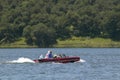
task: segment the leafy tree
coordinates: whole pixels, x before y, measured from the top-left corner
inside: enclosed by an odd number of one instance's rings
[[[26,39],[26,43],[30,45],[33,45],[33,41],[31,36],[32,28],[31,26],[26,26],[28,27],[25,27],[23,31],[23,35]]]
[[[14,32],[17,31],[13,28],[11,28],[10,23],[7,27],[3,28],[0,29],[0,38],[1,36],[0,41],[1,45],[3,43],[10,43],[16,40],[17,34]]]
[[[112,38],[114,40],[120,40],[120,35],[119,37],[120,33],[120,13],[113,13],[115,14],[111,16],[109,20],[106,24],[106,30],[108,33],[110,38]]]
[[[26,27],[24,30],[24,34],[22,34],[26,37],[27,41],[28,44],[32,44],[36,45],[40,47],[49,47],[56,43],[56,37],[54,29],[50,28],[49,28],[45,25],[43,23],[39,23],[39,24],[32,26]]]

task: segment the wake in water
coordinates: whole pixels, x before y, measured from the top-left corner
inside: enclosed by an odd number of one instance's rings
[[[87,62],[83,59],[78,60],[80,61],[74,62],[75,63],[83,63]],[[63,64],[65,63],[60,63],[52,62],[52,64]]]
[[[76,61],[81,63],[82,61],[82,63],[87,62],[83,59],[78,60],[80,61]]]
[[[8,61],[5,63],[36,63],[34,61],[28,58],[21,57],[16,60]]]
[[[85,60],[81,59],[80,58],[80,62],[87,62]]]

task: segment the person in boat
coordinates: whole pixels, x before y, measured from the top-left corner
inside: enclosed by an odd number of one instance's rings
[[[52,57],[57,58],[65,58],[67,56],[65,54],[61,54],[57,55],[56,54]]]
[[[54,53],[53,58],[57,58],[57,55],[55,54]]]
[[[53,58],[53,55],[51,50],[50,50],[46,53],[45,58]]]
[[[66,57],[66,55],[64,54],[61,55],[64,57]]]
[[[43,56],[42,53],[39,57],[39,59],[43,59]]]
[[[55,55],[54,53],[53,58],[60,58],[60,56],[56,54]]]

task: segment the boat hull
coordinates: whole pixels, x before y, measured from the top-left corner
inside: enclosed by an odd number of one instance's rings
[[[33,60],[37,63],[50,62],[61,63],[65,63],[76,62],[80,60],[80,57],[66,57],[62,58],[51,58],[43,59],[39,59]]]

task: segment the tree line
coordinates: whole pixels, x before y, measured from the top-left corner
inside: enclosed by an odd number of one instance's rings
[[[15,41],[21,37],[25,37],[26,41],[27,44],[32,45],[36,45],[39,47],[50,47],[54,44],[57,43],[57,39],[62,39],[62,40],[75,36],[79,37],[80,36],[85,37],[89,37],[93,38],[95,37],[110,38],[110,39],[119,41],[120,39],[120,0],[0,0],[0,44],[9,43],[14,42]]]

